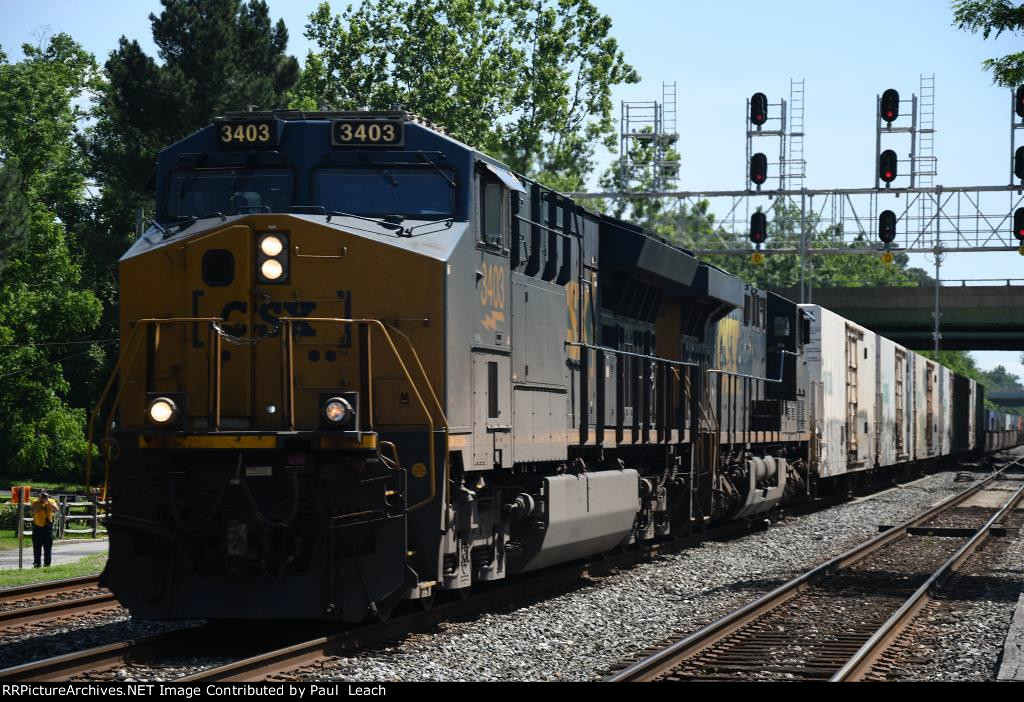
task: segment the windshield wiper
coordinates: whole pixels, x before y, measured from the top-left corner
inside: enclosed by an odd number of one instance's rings
[[[399,223],[393,222],[383,218],[373,218],[340,211],[331,211],[326,213],[327,220],[329,223],[332,216],[349,217],[378,224],[380,226],[389,229],[395,230],[400,235],[405,231],[403,226]],[[402,218],[398,218],[400,222]]]
[[[374,161],[361,151],[356,152],[357,156],[367,164],[377,169],[381,176],[385,178],[392,187],[398,187],[399,183],[391,173],[389,169],[385,168],[385,164],[381,164]]]
[[[444,229],[448,229],[452,227],[454,223],[454,217],[448,217],[448,218],[426,222],[407,228],[406,233],[410,235],[415,230],[427,226],[444,224]]]
[[[415,154],[423,160],[425,164],[430,165],[445,181],[452,189],[456,189],[456,184],[454,180],[449,177],[437,164],[422,151],[416,151]]]

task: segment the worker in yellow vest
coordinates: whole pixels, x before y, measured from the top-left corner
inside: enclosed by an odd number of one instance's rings
[[[39,497],[31,503],[31,509],[33,520],[32,536],[34,560],[34,567],[39,568],[41,564],[41,554],[45,551],[45,567],[49,567],[51,563],[51,555],[53,540],[53,528],[54,518],[58,508],[56,502],[50,498],[46,490],[41,490]]]

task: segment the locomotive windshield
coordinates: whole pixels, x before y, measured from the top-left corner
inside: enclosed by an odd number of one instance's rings
[[[179,170],[172,175],[165,197],[164,212],[168,218],[203,217],[217,213],[226,214],[241,214],[257,212],[285,212],[291,206],[294,176],[290,171],[275,169],[228,169],[210,170]]]
[[[369,216],[398,215],[414,218],[444,218],[454,214],[455,190],[450,172],[423,167],[382,167],[376,168],[351,168],[323,169],[316,172],[314,199],[328,211],[340,211]]]

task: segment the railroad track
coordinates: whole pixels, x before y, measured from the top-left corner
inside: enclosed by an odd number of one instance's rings
[[[1024,497],[1024,486],[1012,491],[996,489],[999,479],[1024,460],[1024,455],[972,487],[806,573],[698,631],[654,650],[606,679],[616,681],[761,680],[817,680],[850,681],[863,679],[945,582],[990,537]]]
[[[261,649],[258,640],[270,638],[254,632],[252,636],[240,636],[228,626],[211,623],[168,632],[136,640],[123,641],[0,670],[0,681],[53,681],[102,678],[114,670],[129,666],[197,656],[199,650],[217,651],[223,657],[234,657],[234,661],[175,679],[180,682],[247,681],[295,678],[289,673],[329,657],[348,653],[414,633],[428,632],[443,621],[470,616],[515,602],[548,595],[560,588],[572,587],[588,576],[600,576],[660,555],[669,555],[707,540],[734,538],[761,529],[758,523],[732,522],[701,533],[588,562],[560,566],[508,583],[502,581],[476,591],[469,599],[440,603],[426,611],[410,611],[385,621],[362,625],[309,638],[287,633],[276,636],[277,646],[268,644]],[[789,515],[822,509],[841,499],[822,501],[786,511]],[[261,650],[238,653],[238,643],[245,640],[248,648]],[[289,643],[285,646],[278,645],[282,639]],[[223,655],[227,649],[235,655]]]
[[[0,629],[14,627],[47,620],[116,608],[119,604],[111,593],[99,587],[99,576],[95,575],[34,584],[0,590]]]
[[[233,661],[178,678],[178,682],[219,681],[249,682],[273,679],[296,679],[296,671],[333,656],[343,655],[410,634],[430,631],[443,621],[470,616],[515,602],[547,595],[560,588],[572,587],[588,576],[600,576],[660,555],[668,555],[708,540],[733,538],[759,530],[759,523],[733,522],[697,534],[588,562],[559,566],[510,583],[500,582],[481,589],[468,599],[442,603],[427,611],[410,611],[383,622],[362,625],[309,638],[286,633],[276,638],[278,645],[259,646],[256,635],[246,646],[257,651],[238,653],[237,642],[249,638],[212,622],[131,641],[124,641],[0,670],[0,680],[49,681],[102,678],[114,670],[137,663],[147,665],[165,660],[193,657],[201,650],[229,649]],[[788,516],[817,511],[846,500],[842,498],[827,498],[786,510]]]

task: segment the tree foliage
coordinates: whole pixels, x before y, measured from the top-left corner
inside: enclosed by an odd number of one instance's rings
[[[955,0],[952,4],[954,15],[954,24],[958,29],[982,34],[983,39],[996,38],[1005,32],[1016,34],[1024,33],[1024,4],[1016,4],[1008,0]],[[1002,57],[987,59],[982,64],[984,69],[992,72],[994,83],[1001,86],[1011,88],[1024,84],[1024,51],[1018,51]]]
[[[616,146],[611,88],[640,80],[610,34],[611,20],[596,9],[591,0],[423,0],[414,4],[399,0],[366,0],[336,16],[325,2],[310,16],[305,35],[318,46],[307,58],[296,106],[310,108],[391,110],[397,104],[447,128],[452,135],[503,160],[516,170],[533,176],[556,188],[577,191],[593,168],[595,145]]]
[[[204,0],[162,0],[163,12],[149,15],[160,62],[146,54],[137,41],[121,36],[118,49],[112,53],[105,65],[106,83],[95,108],[96,123],[90,132],[87,146],[96,180],[130,212],[137,206],[149,207],[151,196],[146,190],[158,151],[211,122],[215,116],[233,110],[286,108],[300,72],[296,58],[286,54],[288,33],[283,21],[271,23],[268,7],[262,0]],[[122,230],[131,223],[131,217],[120,217],[115,224]]]
[[[10,64],[0,50],[0,158],[19,170],[22,184],[32,198],[61,216],[66,215],[69,207],[80,198],[85,182],[83,160],[73,141],[78,134],[78,123],[86,113],[77,100],[97,87],[98,74],[94,58],[66,34],[57,34],[40,46],[23,44],[24,60]]]
[[[83,111],[79,103],[97,84],[97,68],[93,57],[65,34],[58,34],[37,46],[23,45],[23,60],[10,64],[5,56],[0,57],[0,385],[0,473],[29,476],[70,474],[84,467],[84,412],[74,397],[72,379],[96,369],[100,348],[86,340],[98,321],[100,306],[94,295],[82,288],[80,270],[69,247],[63,222],[72,219],[85,198],[85,164],[75,143]]]
[[[61,226],[49,208],[12,193],[22,193],[24,181],[11,163],[0,168],[0,210],[0,247],[15,252],[0,272],[0,391],[0,474],[19,476],[74,476],[85,466],[84,410],[70,407],[65,400],[71,388],[62,366],[66,361],[99,353],[95,345],[81,342],[96,325],[101,310],[98,300],[89,292],[80,288],[80,269],[73,263]]]
[[[1004,366],[1000,365],[989,371],[981,371],[983,377],[982,382],[993,391],[1019,392],[1024,391],[1024,385],[1022,385],[1020,377],[1010,372]]]
[[[755,249],[748,239],[746,230],[733,231],[717,222],[708,200],[689,205],[662,201],[658,207],[648,204],[634,211],[643,214],[637,222],[687,249],[698,251],[713,249],[750,252],[747,254],[702,254],[701,259],[730,272],[759,287],[774,288],[797,287],[800,280],[800,258],[798,254],[769,254],[760,265],[750,259]],[[880,253],[834,254],[814,253],[821,249],[838,249],[865,250],[868,243],[862,235],[849,240],[837,226],[825,226],[817,214],[809,212],[803,222],[810,252],[805,277],[812,287],[911,286],[930,280],[923,270],[910,267],[908,255],[896,253],[892,265],[882,264]],[[796,249],[800,243],[801,211],[794,203],[778,199],[769,213],[767,249]]]

